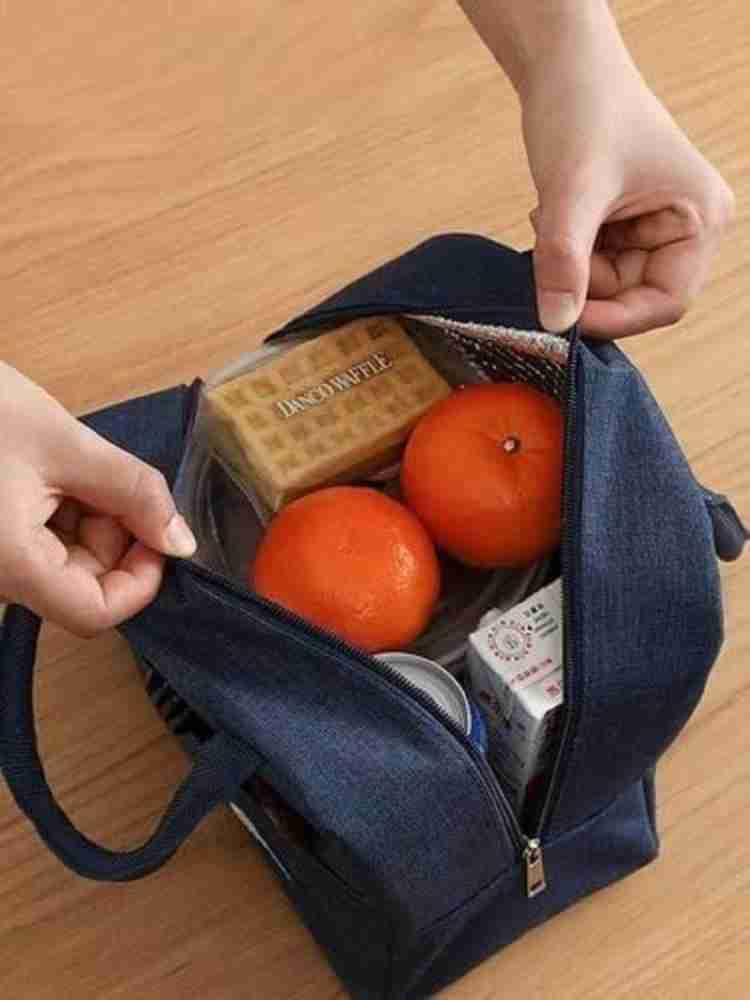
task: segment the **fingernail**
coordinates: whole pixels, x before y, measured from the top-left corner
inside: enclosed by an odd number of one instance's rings
[[[181,515],[175,514],[166,528],[166,539],[172,555],[183,557],[191,557],[197,549],[197,542],[187,523]]]
[[[571,293],[548,292],[541,292],[539,304],[540,319],[545,330],[552,332],[564,332],[571,328],[576,322],[578,318],[578,311],[575,298]]]

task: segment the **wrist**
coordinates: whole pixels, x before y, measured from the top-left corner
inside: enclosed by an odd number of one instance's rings
[[[619,70],[633,70],[633,65],[606,0],[552,0],[551,4],[544,0],[531,0],[530,7],[537,17],[530,17],[528,9],[523,11],[518,53],[513,73],[509,75],[522,103],[534,92],[549,85],[556,86],[558,77],[587,75],[597,86],[604,86],[611,75]],[[545,30],[538,31],[539,18],[545,19]]]
[[[537,89],[560,72],[569,72],[582,64],[610,64],[612,59],[625,60],[629,58],[606,0],[457,0],[486,45],[503,68],[522,101],[530,91]]]

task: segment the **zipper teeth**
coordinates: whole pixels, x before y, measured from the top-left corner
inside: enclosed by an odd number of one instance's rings
[[[571,574],[575,553],[573,541],[572,520],[577,511],[577,495],[574,473],[577,464],[572,460],[572,453],[575,443],[577,390],[576,385],[577,356],[579,335],[577,330],[572,339],[567,371],[565,463],[563,488],[564,536],[561,546],[564,554],[561,567],[563,599],[563,629],[564,633],[563,664],[565,721],[556,758],[547,793],[537,824],[534,838],[542,838],[548,826],[558,798],[568,748],[571,744],[577,714],[572,696],[572,672],[575,661],[574,636],[573,631]]]
[[[345,657],[363,664],[406,693],[443,724],[469,754],[477,765],[481,781],[493,810],[520,849],[525,847],[528,839],[521,830],[518,820],[491,772],[484,755],[451,717],[428,695],[405,678],[389,665],[353,647],[331,632],[314,626],[298,615],[261,597],[253,592],[242,590],[231,581],[201,566],[192,565],[192,569],[206,578],[244,606],[253,605],[264,612],[263,624],[268,624],[268,616],[282,625],[289,625],[311,637],[325,642]],[[247,607],[248,611],[252,614],[252,607]]]

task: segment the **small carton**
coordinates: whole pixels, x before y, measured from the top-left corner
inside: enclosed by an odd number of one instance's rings
[[[470,636],[468,650],[469,676],[474,697],[484,709],[489,735],[488,759],[501,780],[513,808],[519,816],[526,804],[530,787],[536,787],[554,764],[563,698],[561,582],[559,578],[506,612],[493,611],[484,616],[478,630]]]

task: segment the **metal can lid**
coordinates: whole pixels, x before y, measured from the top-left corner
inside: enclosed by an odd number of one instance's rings
[[[401,652],[386,652],[375,657],[398,672],[409,682],[429,696],[463,731],[469,734],[471,729],[471,714],[467,697],[462,687],[452,675],[438,664],[423,657]]]

